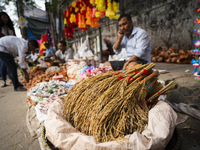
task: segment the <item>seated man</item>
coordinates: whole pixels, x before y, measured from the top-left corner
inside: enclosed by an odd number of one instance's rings
[[[39,54],[37,53],[35,52],[37,51],[31,51],[30,60],[28,58],[28,65],[31,67],[35,65],[33,64],[36,64],[39,58]],[[28,55],[28,57],[29,57],[29,56]]]
[[[53,47],[51,47],[49,42],[45,42],[44,46],[46,47],[46,52],[45,56],[48,56],[52,54],[53,53],[55,53]]]
[[[57,53],[53,53],[48,56],[45,56],[44,59],[53,57],[54,59],[59,61],[60,62],[67,62],[69,58],[70,59],[73,59],[73,52],[71,48],[67,48],[66,43],[65,41],[60,41],[58,45],[59,50],[57,51],[55,52]]]
[[[130,68],[136,65],[137,64],[141,64],[150,63],[151,61],[151,48],[150,39],[146,31],[140,28],[136,27],[133,26],[133,23],[130,15],[128,14],[122,14],[118,20],[119,30],[117,34],[118,34],[118,38],[117,42],[113,45],[113,49],[116,54],[117,54],[122,50],[120,49],[125,48],[126,50],[127,56],[125,60],[123,61],[115,61],[105,62],[105,66],[112,66],[113,70],[125,70]]]

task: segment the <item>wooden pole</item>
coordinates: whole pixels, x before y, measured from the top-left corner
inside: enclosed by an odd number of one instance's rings
[[[22,17],[20,16],[24,17],[23,12],[24,14],[23,7],[23,1],[22,0],[18,0],[18,4],[17,2],[19,11],[19,17]],[[26,39],[27,36],[26,35],[25,27],[22,28],[21,26],[20,28],[22,36],[22,38]]]
[[[99,27],[99,36],[100,50],[100,61],[102,62],[103,61],[103,57],[102,46],[102,40],[101,31],[101,27]]]

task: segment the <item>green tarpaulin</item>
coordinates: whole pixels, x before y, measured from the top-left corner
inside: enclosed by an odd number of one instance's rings
[[[40,36],[46,33],[46,27],[49,27],[50,29],[50,23],[45,21],[38,20],[33,18],[30,18],[26,17],[26,19],[28,22],[28,27],[29,29],[36,38],[39,39],[42,37]]]

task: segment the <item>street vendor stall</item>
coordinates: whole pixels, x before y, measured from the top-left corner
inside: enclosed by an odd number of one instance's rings
[[[144,146],[164,148],[172,137],[177,115],[170,106],[163,102],[157,103],[159,95],[165,94],[168,90],[173,89],[174,85],[173,82],[163,88],[162,84],[157,81],[159,75],[159,71],[153,71],[154,64],[147,65],[139,65],[134,68],[124,71],[114,72],[106,68],[99,68],[93,71],[93,69],[86,69],[84,78],[79,76],[82,69],[76,71],[75,77],[72,80],[68,75],[64,78],[59,75],[59,71],[54,73],[50,78],[45,72],[42,76],[44,81],[40,81],[37,85],[30,88],[28,94],[29,98],[28,99],[34,106],[41,128],[44,122],[47,138],[55,147],[63,149],[74,149],[69,146],[74,139],[78,138],[82,140],[76,142],[76,148],[81,147],[83,150],[84,148],[94,149],[91,147],[109,149],[110,146],[113,149],[121,147],[130,147],[134,148]],[[153,145],[144,142],[146,137],[152,140]],[[67,75],[67,70],[61,71],[63,75]],[[136,140],[141,141],[137,144],[132,142]],[[129,141],[131,143],[127,145],[125,141]],[[163,134],[161,137],[160,133],[161,129]],[[90,145],[83,139],[89,141]],[[36,132],[35,136],[40,133]],[[162,140],[163,144],[159,144]],[[154,127],[155,123],[158,126]],[[159,122],[158,120],[163,120]],[[30,126],[32,126],[30,121]],[[60,131],[59,133],[55,131]]]
[[[80,55],[80,59],[70,60],[65,63],[60,65],[61,70],[46,72],[49,69],[37,72],[36,69],[30,73],[31,79],[26,85],[28,89],[28,96],[27,100],[35,110],[40,126],[40,130],[44,126],[45,134],[44,139],[48,139],[53,146],[60,149],[139,149],[164,149],[172,137],[176,123],[177,115],[169,105],[164,102],[159,100],[160,95],[164,95],[176,85],[172,81],[168,85],[164,86],[158,81],[159,75],[159,71],[154,71],[153,68],[156,65],[152,63],[143,65],[138,65],[128,70],[121,70],[114,72],[111,67],[99,67],[99,60],[93,55],[90,56],[83,47]],[[87,25],[92,27],[100,27],[98,20],[106,16],[112,19],[118,19],[119,4],[117,0],[98,1],[88,0],[80,0],[71,4],[68,10],[65,11],[64,19],[65,29],[65,36],[68,38],[73,38],[74,29],[78,27],[82,31],[87,30]],[[34,127],[34,124],[29,116],[29,128]],[[39,131],[35,130],[34,136],[41,138]]]

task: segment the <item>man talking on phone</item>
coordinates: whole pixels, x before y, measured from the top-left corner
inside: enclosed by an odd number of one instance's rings
[[[113,49],[116,54],[120,53],[122,48],[124,48],[126,49],[126,53],[127,55],[125,60],[123,61],[110,61],[105,62],[105,66],[112,66],[113,70],[125,70],[130,68],[138,64],[143,64],[150,63],[151,61],[151,48],[150,39],[146,31],[140,28],[136,27],[133,26],[133,23],[130,15],[128,14],[122,14],[118,20],[119,30],[117,34],[118,35],[118,39],[116,43],[113,45]]]

